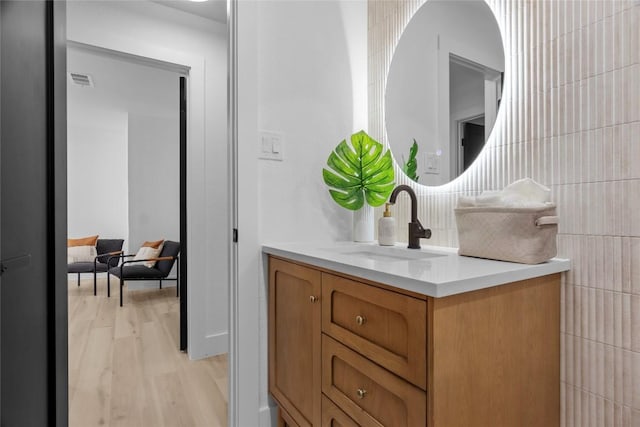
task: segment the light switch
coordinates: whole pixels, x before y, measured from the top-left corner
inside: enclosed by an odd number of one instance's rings
[[[427,153],[426,154],[426,163],[425,161],[426,169],[426,173],[429,174],[439,174],[439,157],[437,153],[429,152]]]
[[[262,144],[261,148],[261,152],[266,153],[271,152],[272,143],[270,137],[265,135],[261,135],[261,140]]]
[[[283,161],[284,141],[284,136],[282,133],[270,131],[260,131],[260,144],[259,159]]]
[[[281,142],[278,140],[273,140],[272,143],[272,153],[277,154],[279,154],[281,150]]]

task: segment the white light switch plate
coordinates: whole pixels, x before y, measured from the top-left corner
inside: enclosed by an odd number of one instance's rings
[[[284,134],[279,132],[267,131],[260,131],[259,150],[259,158],[269,160],[283,161],[284,143]]]
[[[427,153],[426,154],[426,162],[425,160],[426,172],[428,174],[438,174],[440,173],[439,162],[439,156],[435,153],[429,152]]]

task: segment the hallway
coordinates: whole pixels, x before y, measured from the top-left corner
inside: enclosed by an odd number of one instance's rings
[[[78,288],[75,275],[70,275],[68,283],[69,319],[69,419],[71,427],[102,426],[227,426],[227,354],[191,362],[185,353],[178,351],[179,300],[175,296],[175,288],[130,291],[125,288],[125,307],[118,307],[118,281],[112,282],[112,297],[106,298],[106,278],[98,278],[98,296],[93,295],[92,278],[82,279]]]

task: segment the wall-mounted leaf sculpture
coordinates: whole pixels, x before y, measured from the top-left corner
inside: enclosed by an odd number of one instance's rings
[[[415,138],[411,147],[410,146],[409,160],[404,163],[404,155],[403,158],[403,163],[402,169],[405,174],[411,179],[416,182],[418,181],[419,177],[417,173],[417,158],[418,146]]]
[[[395,185],[391,154],[388,149],[383,155],[383,145],[368,136],[363,130],[351,136],[349,145],[345,140],[341,141],[330,155],[327,161],[328,168],[323,169],[324,182],[330,187],[329,191],[333,199],[342,207],[352,210],[359,210],[364,204],[365,200],[370,205],[375,207],[383,204],[387,200]]]

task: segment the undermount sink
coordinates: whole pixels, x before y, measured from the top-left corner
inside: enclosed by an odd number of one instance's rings
[[[391,247],[375,246],[364,247],[362,246],[354,246],[356,247],[333,248],[332,251],[349,256],[359,257],[375,261],[390,262],[408,261],[426,259],[437,257],[447,256],[446,253],[431,252],[420,250],[403,248],[395,246]]]

